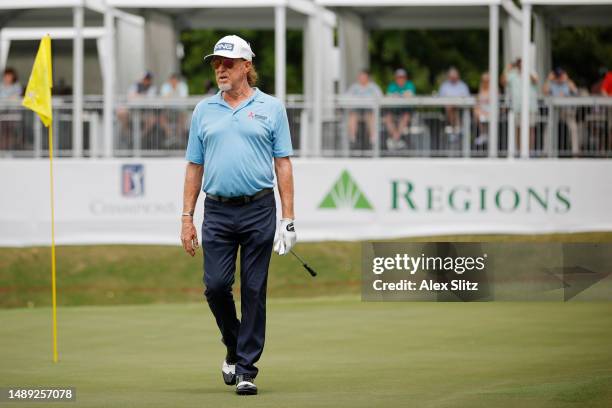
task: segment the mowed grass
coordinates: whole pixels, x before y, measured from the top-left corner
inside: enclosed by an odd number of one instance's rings
[[[131,304],[181,302],[196,302],[202,300],[202,256],[200,251],[194,258],[187,256],[180,246],[62,246],[57,248],[58,305]],[[312,279],[293,256],[281,257],[273,254],[269,275],[268,292],[270,297],[302,297],[360,293],[360,268],[361,242],[320,242],[316,243],[297,243],[296,252],[318,271],[319,275]],[[48,306],[51,302],[50,289],[50,248],[46,247],[28,248],[0,248],[0,308]],[[403,239],[407,242],[462,241],[490,242],[494,241],[535,242],[612,242],[612,232],[598,233],[535,235],[490,235],[446,236]],[[236,291],[238,294],[239,280],[237,275]]]
[[[612,407],[612,303],[547,302],[529,303],[366,303],[353,296],[315,298],[271,299],[268,306],[268,334],[257,380],[261,394],[254,397],[240,397],[222,383],[219,368],[224,352],[216,326],[205,303],[118,306],[64,307],[59,309],[60,363],[51,363],[50,312],[48,308],[0,310],[0,385],[5,386],[33,387],[70,386],[77,388],[77,403],[56,405],[71,407],[386,407],[556,407]],[[40,403],[6,405],[40,407]]]

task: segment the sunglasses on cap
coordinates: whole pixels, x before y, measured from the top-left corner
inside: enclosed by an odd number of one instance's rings
[[[235,59],[223,57],[216,56],[212,59],[211,63],[213,68],[216,69],[220,67],[222,65],[226,68],[231,70],[234,66],[236,61],[239,60],[243,60],[241,59]]]

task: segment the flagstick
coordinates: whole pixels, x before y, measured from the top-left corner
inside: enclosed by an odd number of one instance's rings
[[[51,238],[52,244],[51,248],[52,288],[52,303],[53,337],[53,362],[58,363],[57,336],[57,318],[56,295],[56,268],[55,245],[54,220],[54,195],[53,160],[53,122],[49,126],[49,147],[50,169],[50,191],[51,213]]]

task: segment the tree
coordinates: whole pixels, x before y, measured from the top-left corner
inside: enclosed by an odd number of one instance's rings
[[[208,80],[215,81],[214,74],[209,64],[202,61],[203,57],[211,53],[216,42],[225,35],[236,34],[248,41],[256,56],[253,61],[259,74],[259,82],[258,87],[267,93],[274,94],[274,66],[275,62],[274,47],[274,32],[270,30],[235,30],[231,31],[219,30],[192,30],[181,32],[181,38],[185,51],[185,56],[181,64],[182,73],[185,76],[192,94],[202,94],[204,90],[204,82]],[[286,35],[287,47],[287,62],[286,69],[288,93],[302,93],[302,31],[288,30]]]

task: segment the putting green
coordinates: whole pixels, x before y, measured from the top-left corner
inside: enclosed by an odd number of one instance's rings
[[[50,310],[46,308],[0,310],[0,386],[74,386],[77,390],[77,402],[60,406],[78,407],[379,407],[612,407],[612,303],[501,303],[363,303],[355,296],[305,299],[274,299],[269,302],[267,345],[260,364],[260,396],[238,397],[222,383],[219,367],[225,352],[206,304],[70,307],[59,309],[60,364],[50,363]],[[6,405],[24,407],[26,403]],[[34,402],[33,407],[45,406]]]

